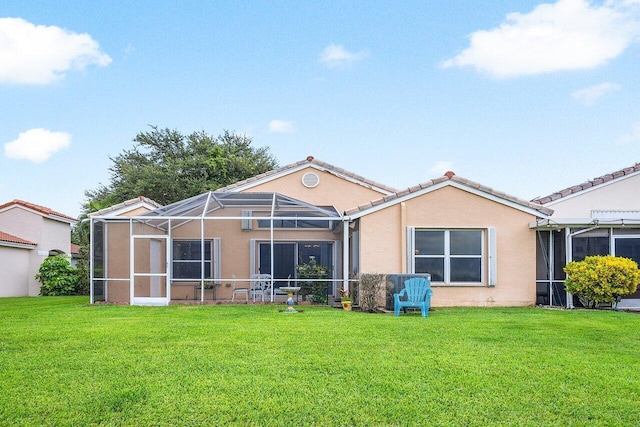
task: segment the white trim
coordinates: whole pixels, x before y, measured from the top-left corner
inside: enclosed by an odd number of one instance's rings
[[[487,231],[488,243],[487,242],[488,250],[488,260],[487,283],[488,286],[497,286],[497,231],[495,227],[488,227]]]
[[[5,247],[11,247],[15,248],[33,250],[38,246],[34,244],[34,245],[22,243],[4,241],[0,241],[0,246]]]

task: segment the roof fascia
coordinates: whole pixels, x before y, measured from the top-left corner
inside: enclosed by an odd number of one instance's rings
[[[371,207],[359,212],[349,215],[349,219],[355,219],[381,210],[394,205],[423,195],[440,189],[449,186],[465,191],[484,198],[530,214],[540,218],[547,218],[548,216],[534,209],[483,191],[456,181],[449,179],[410,193],[404,195]]]
[[[583,218],[551,218],[547,217],[531,223],[529,225],[530,228],[543,230],[552,229],[558,229],[574,227],[583,227],[592,226],[612,228],[618,228],[634,226],[640,227],[640,220],[636,219],[605,219]]]
[[[374,190],[384,195],[394,194],[392,192],[371,184],[354,178],[336,171],[311,162],[307,162],[290,168],[286,168],[283,170],[249,183],[246,183],[228,191],[231,192],[239,192],[247,190],[259,185],[263,184],[288,175],[310,167],[339,177],[345,180]]]
[[[11,247],[15,248],[32,250],[36,248],[36,245],[27,244],[14,242],[0,241],[0,246]]]

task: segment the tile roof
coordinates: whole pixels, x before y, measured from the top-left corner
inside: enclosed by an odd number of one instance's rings
[[[374,207],[420,191],[448,181],[452,181],[493,196],[529,209],[535,210],[545,215],[549,215],[554,211],[539,204],[527,201],[507,194],[464,178],[456,176],[453,172],[449,171],[445,175],[389,195],[345,211],[345,215],[349,216],[361,212],[365,211]]]
[[[533,199],[532,202],[541,204],[545,204],[573,194],[604,184],[640,171],[640,163],[636,163],[635,165],[621,170],[598,177],[584,183],[563,189],[548,196]]]
[[[91,216],[101,216],[135,204],[140,203],[146,203],[156,208],[162,207],[162,205],[158,203],[153,200],[143,196],[137,197],[111,206],[89,214]]]
[[[21,200],[15,198],[13,201],[0,205],[0,210],[2,210],[13,205],[18,205],[45,215],[45,216],[56,217],[77,223],[77,219],[59,212],[53,210],[47,207],[42,206]]]
[[[13,235],[0,231],[0,241],[3,242],[14,243],[26,245],[32,245],[36,247],[37,243],[29,241]]]
[[[341,175],[359,182],[363,185],[378,188],[389,193],[393,193],[398,190],[385,185],[371,180],[344,169],[332,165],[314,158],[313,156],[308,156],[305,160],[299,161],[255,176],[247,179],[216,190],[217,191],[233,191],[238,188],[246,185],[255,184],[270,177],[279,175],[291,170],[291,172],[305,165],[312,164],[330,173]]]

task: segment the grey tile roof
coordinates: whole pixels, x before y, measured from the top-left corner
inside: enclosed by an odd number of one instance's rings
[[[520,205],[524,208],[532,209],[537,211],[544,215],[550,215],[554,210],[541,206],[540,204],[527,201],[493,189],[470,180],[457,176],[452,172],[447,172],[445,175],[392,194],[345,211],[345,215],[349,216],[357,213],[365,211],[381,204],[391,202],[402,197],[409,195],[447,181],[452,181],[504,200],[515,204]]]
[[[290,170],[292,171],[300,167],[308,164],[312,164],[325,171],[346,177],[354,180],[365,186],[378,188],[389,193],[393,193],[397,191],[396,189],[371,180],[344,169],[332,165],[314,158],[313,156],[308,156],[305,160],[299,161],[255,176],[247,179],[216,190],[219,191],[228,192],[247,185],[256,184],[270,177],[283,174]]]
[[[533,199],[532,202],[541,204],[545,204],[559,199],[606,183],[629,175],[640,171],[640,163],[636,163],[634,166],[628,167],[621,170],[598,177],[584,183],[563,189],[550,195]]]
[[[162,205],[147,197],[139,196],[139,197],[125,201],[121,203],[111,206],[89,214],[89,216],[102,216],[128,206],[134,205],[143,202],[149,204],[155,208],[163,207]]]

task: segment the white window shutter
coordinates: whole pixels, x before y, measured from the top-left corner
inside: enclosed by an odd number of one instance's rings
[[[249,219],[242,219],[242,224],[241,226],[242,230],[251,230],[252,228],[253,222],[251,218],[252,216],[252,211],[250,210],[242,210],[242,217],[246,217]]]
[[[497,282],[497,240],[496,236],[497,232],[495,227],[489,227],[487,231],[488,237],[488,286],[496,286]]]
[[[221,238],[214,238],[213,241],[213,279],[220,279],[221,275]]]
[[[407,246],[407,267],[406,271],[410,274],[415,274],[414,263],[415,245],[414,239],[415,235],[415,227],[407,227],[407,240],[406,238]]]

